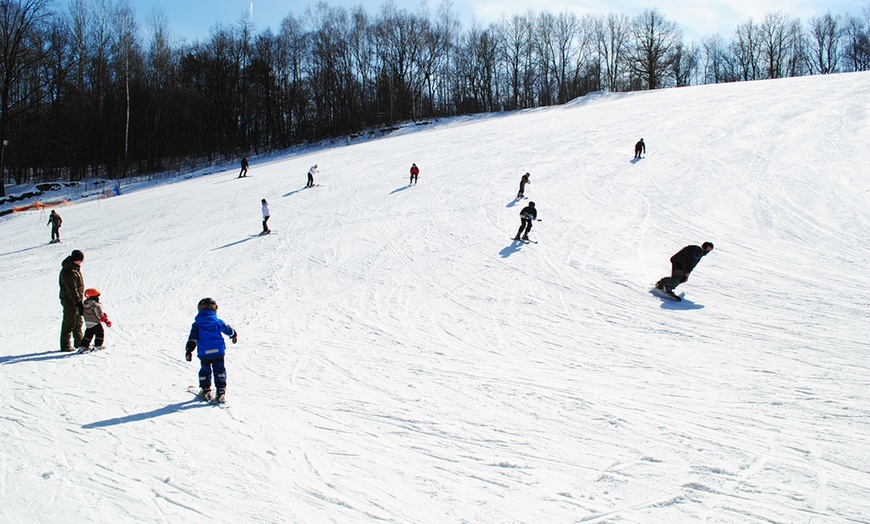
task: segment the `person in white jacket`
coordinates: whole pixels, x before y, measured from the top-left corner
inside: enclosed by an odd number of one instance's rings
[[[318,168],[317,164],[314,164],[309,170],[307,174],[308,178],[308,181],[306,187],[311,188],[309,187],[314,187],[314,174],[316,174],[318,170]]]
[[[260,201],[262,205],[263,225],[263,230],[261,234],[269,234],[271,231],[268,226],[267,223],[270,217],[270,211],[268,203],[265,198]]]

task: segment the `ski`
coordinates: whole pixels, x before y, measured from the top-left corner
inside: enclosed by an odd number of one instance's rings
[[[516,242],[521,242],[525,244],[529,244],[529,243],[533,244],[537,244],[538,242],[539,241],[526,240],[514,238],[512,238],[510,239]]]
[[[201,401],[205,402],[209,404],[218,406],[223,407],[228,407],[226,401],[220,403],[217,398],[207,399],[202,397],[199,393],[200,388],[196,386],[190,385],[188,387],[188,391]]]

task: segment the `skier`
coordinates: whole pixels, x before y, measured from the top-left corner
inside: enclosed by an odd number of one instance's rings
[[[522,177],[520,183],[519,190],[517,195],[517,199],[524,198],[524,191],[525,185],[530,183],[530,173],[526,172]]]
[[[239,178],[243,177],[247,177],[247,173],[249,165],[249,163],[246,155],[242,158],[241,165],[241,170],[239,176]]]
[[[704,242],[701,246],[693,245],[686,246],[670,258],[672,266],[671,277],[664,277],[657,282],[655,287],[670,295],[675,296],[673,290],[680,284],[687,281],[689,275],[698,263],[701,258],[713,250],[714,246],[712,242]]]
[[[528,234],[532,227],[532,222],[537,219],[537,213],[534,202],[530,202],[520,213],[521,221],[521,225],[514,240],[521,241],[529,241]]]
[[[645,154],[645,144],[643,138],[642,138],[636,143],[635,148],[635,154],[634,158],[636,159],[640,159],[642,153]]]
[[[202,298],[198,304],[198,313],[192,326],[186,346],[186,360],[191,362],[193,350],[197,348],[197,355],[201,363],[199,378],[200,389],[198,396],[204,400],[210,401],[214,398],[219,403],[225,402],[226,374],[224,359],[226,348],[222,333],[230,337],[233,344],[237,343],[238,337],[237,332],[216,315],[218,306],[215,300],[211,298]],[[213,372],[214,380],[217,391],[216,397],[212,396],[211,385]]]
[[[84,291],[85,299],[83,303],[84,317],[84,321],[86,329],[78,352],[86,352],[91,350],[90,345],[91,340],[93,337],[95,351],[103,349],[104,337],[104,330],[101,323],[105,323],[107,327],[111,328],[112,324],[103,310],[99,300],[101,295],[100,291],[94,288],[89,288]]]
[[[307,174],[308,180],[306,187],[308,188],[313,187],[314,187],[314,175],[318,172],[318,168],[317,164],[314,164],[309,170]]]
[[[50,243],[60,243],[59,230],[62,223],[62,219],[60,215],[54,210],[52,210],[49,217],[47,224],[52,226],[51,233],[51,239]]]
[[[71,352],[81,345],[83,337],[83,303],[85,287],[80,267],[84,259],[83,251],[73,250],[69,256],[63,260],[61,270],[59,274],[59,285],[60,289],[59,296],[63,310],[63,317],[60,338],[60,350],[64,352]],[[71,345],[70,336],[73,340]]]
[[[261,235],[268,234],[271,232],[267,224],[270,217],[270,211],[269,206],[265,198],[260,201],[262,205],[263,225],[263,230]]]
[[[416,185],[417,180],[419,172],[419,169],[414,162],[412,165],[410,169],[410,179],[409,186],[413,184],[414,185]]]

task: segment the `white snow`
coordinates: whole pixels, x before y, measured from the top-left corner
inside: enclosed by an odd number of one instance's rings
[[[46,211],[0,217],[0,440],[0,522],[95,522],[692,523],[697,522],[870,523],[870,201],[870,72],[589,97],[561,107],[445,122],[417,132],[251,164],[250,179],[236,179],[237,169],[146,188],[113,199],[83,200],[62,209],[62,244],[50,246]],[[107,331],[107,350],[84,355],[60,354],[57,273],[71,249],[83,249],[86,286],[99,288],[113,327]],[[229,409],[203,404],[186,391],[197,382],[198,363],[184,361],[184,346],[199,298],[216,298],[220,316],[238,330],[241,339],[227,351]],[[683,246],[710,240],[717,246],[678,290],[686,295],[683,303],[666,303],[648,293],[650,285],[670,271],[669,257]],[[532,172],[527,194],[540,211],[528,246],[512,243],[523,203],[513,202],[520,175]],[[273,235],[259,238],[261,197],[270,201]],[[318,188],[301,189],[312,164],[319,164]],[[631,164],[634,143],[644,137],[647,157]],[[412,161],[422,169],[417,187],[406,187]]]

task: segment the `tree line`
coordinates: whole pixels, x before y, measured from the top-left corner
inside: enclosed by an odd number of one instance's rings
[[[654,7],[638,14],[578,15],[570,11],[515,14],[488,25],[463,28],[450,0],[442,0],[436,10],[407,11],[386,0],[376,14],[319,3],[299,15],[288,14],[276,29],[257,32],[249,16],[243,15],[233,24],[215,25],[202,41],[186,42],[169,33],[167,16],[155,10],[141,23],[126,0],[72,0],[66,11],[52,11],[51,0],[1,0],[0,7],[0,142],[4,144],[0,158],[0,197],[7,181],[80,180],[87,177],[115,178],[194,166],[335,137],[353,135],[398,123],[448,116],[558,105],[593,91],[633,91],[703,84],[870,70],[870,5],[858,16],[824,14],[802,21],[783,12],[770,12],[760,22],[750,19],[725,36],[718,34],[687,43],[677,25]]]

